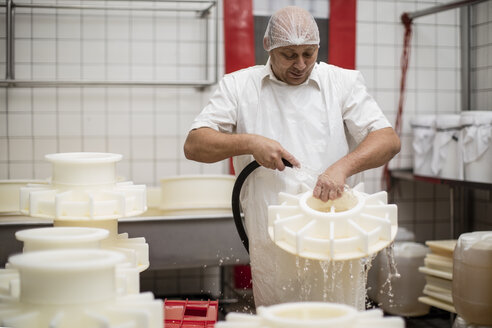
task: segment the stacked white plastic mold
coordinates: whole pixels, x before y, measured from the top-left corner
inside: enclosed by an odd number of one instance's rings
[[[419,115],[412,118],[411,123],[413,134],[413,139],[412,144],[414,153],[413,156],[413,171],[415,175],[430,176],[434,176],[431,166],[433,153],[433,146],[435,134],[435,122],[436,118],[435,115]]]
[[[359,184],[353,190],[344,192],[341,198],[333,201],[323,202],[313,197],[310,189],[301,194],[295,195],[284,193],[279,194],[279,205],[269,206],[268,231],[271,238],[275,244],[290,253],[303,257],[318,260],[328,260],[341,261],[362,258],[376,253],[387,246],[394,240],[397,230],[397,205],[387,203],[387,193],[383,191],[371,195],[363,192],[363,184]]]
[[[109,231],[102,229],[78,227],[50,227],[48,228],[42,228],[22,230],[16,233],[16,238],[23,243],[23,253],[47,250],[76,249],[101,249],[101,242],[108,237]],[[138,294],[140,290],[139,287],[139,271],[132,262],[124,261],[118,264],[116,272],[117,276],[117,289],[119,295],[132,294]],[[18,296],[19,288],[19,278],[17,270],[11,268],[11,264],[7,262],[6,269],[0,269],[0,287],[3,287],[3,291],[9,290],[11,295]]]
[[[403,319],[396,317],[384,317],[382,311],[378,310],[362,311],[360,312],[349,306],[343,304],[311,302],[303,303],[287,303],[265,307],[259,307],[257,310],[257,315],[251,315],[235,313],[229,313],[226,317],[226,321],[220,321],[216,323],[215,328],[296,328],[300,327],[321,328],[341,327],[346,328],[404,328],[405,326]]]
[[[37,184],[30,184],[25,187],[21,188],[20,201],[21,213],[35,217],[54,219],[54,226],[90,227],[108,229],[109,235],[102,243],[102,247],[119,251],[125,254],[128,262],[133,263],[141,272],[149,267],[149,253],[145,238],[129,238],[127,233],[118,234],[118,218],[138,215],[146,211],[146,185],[135,185],[131,182],[117,182],[116,163],[121,160],[122,156],[118,154],[82,152],[80,153],[62,153],[46,155],[46,159],[52,163],[52,172],[51,183],[45,185]]]
[[[433,146],[433,151],[431,167],[434,176],[454,180],[463,180],[463,174],[460,140],[461,116],[457,114],[449,114],[447,115],[437,115],[435,124],[436,130]]]
[[[111,251],[87,249],[73,249],[71,250],[55,250],[32,252],[11,256],[9,260],[10,266],[19,272],[20,280],[20,291],[17,295],[13,293],[2,295],[2,303],[0,307],[0,326],[19,328],[35,328],[42,327],[65,328],[95,328],[102,327],[163,328],[163,304],[161,300],[155,300],[151,293],[147,293],[118,296],[116,280],[116,266],[124,260],[124,256],[120,253]]]
[[[461,132],[464,170],[464,180],[471,181],[488,183],[492,183],[492,111],[466,111],[461,113],[461,124],[462,128]]]

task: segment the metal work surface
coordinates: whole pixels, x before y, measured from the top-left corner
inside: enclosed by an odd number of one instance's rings
[[[137,217],[120,219],[118,227],[119,233],[128,233],[130,237],[144,237],[149,245],[150,270],[189,268],[196,268],[206,266],[245,264],[249,263],[249,257],[239,238],[231,215],[211,215],[209,216],[173,216]],[[52,221],[35,219],[28,217],[14,216],[0,216],[0,266],[4,266],[9,256],[22,251],[22,243],[16,240],[15,232],[19,230],[41,227],[52,226]]]

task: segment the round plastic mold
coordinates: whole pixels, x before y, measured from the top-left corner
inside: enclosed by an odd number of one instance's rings
[[[0,213],[20,213],[20,207],[19,203],[20,197],[20,189],[25,186],[29,184],[46,184],[48,181],[40,180],[0,180]]]
[[[312,189],[297,195],[279,193],[279,205],[268,206],[268,232],[275,244],[288,252],[302,257],[319,260],[349,260],[365,257],[376,253],[387,246],[394,240],[397,230],[397,207],[393,204],[387,204],[387,193],[383,191],[370,195],[363,192],[363,184],[359,184],[353,190],[344,192],[341,198],[333,201],[323,202],[312,197]]]
[[[51,183],[47,185],[37,184],[30,184],[25,187],[21,188],[20,199],[20,208],[22,213],[34,217],[57,219],[107,219],[141,215],[146,209],[146,185],[135,185],[131,182],[117,182],[116,171],[116,162],[121,160],[122,156],[118,154],[104,153],[78,152],[76,153],[67,153],[49,154],[44,157],[51,163],[53,169]]]
[[[117,296],[115,276],[116,265],[125,259],[123,255],[112,251],[82,249],[78,250],[56,250],[33,252],[11,256],[8,261],[14,269],[18,270],[20,277],[20,296],[2,295],[2,306],[0,310],[0,321],[3,326],[29,328],[42,327],[65,328],[126,327],[161,328],[163,321],[163,305],[161,300],[154,300],[152,293],[146,293],[133,295]]]
[[[239,328],[243,327],[254,328],[295,328],[299,327],[314,328],[333,328],[337,327],[352,328],[401,328],[405,327],[403,319],[396,317],[383,317],[383,312],[380,310],[373,310],[360,312],[347,305],[333,303],[319,302],[302,302],[298,303],[287,303],[275,305],[268,307],[260,307],[256,310],[258,315],[253,315],[234,313],[229,313],[226,317],[226,321],[220,321],[214,326],[217,328]]]

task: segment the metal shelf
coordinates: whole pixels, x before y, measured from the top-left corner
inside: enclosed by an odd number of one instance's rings
[[[138,7],[133,0],[99,0],[102,5],[86,5],[65,3],[61,4],[26,3],[17,3],[13,0],[6,0],[0,7],[5,8],[6,28],[6,78],[0,81],[0,87],[65,87],[88,86],[153,86],[194,87],[203,88],[211,86],[217,83],[218,79],[218,8],[217,0],[143,0],[138,1]],[[193,81],[153,81],[134,80],[122,81],[58,80],[20,80],[15,78],[15,17],[17,8],[41,9],[46,10],[52,9],[75,10],[135,11],[150,12],[187,12],[194,14],[196,18],[206,20],[204,61],[205,79]],[[214,58],[210,63],[209,24],[210,15],[213,10],[215,22],[213,33],[216,38],[213,46]],[[209,77],[209,66],[213,66],[213,76]],[[122,6],[122,4],[131,2],[132,5]]]

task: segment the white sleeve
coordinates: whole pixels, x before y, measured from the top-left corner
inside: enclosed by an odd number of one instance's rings
[[[357,143],[362,142],[369,133],[376,130],[388,127],[391,127],[391,125],[374,99],[368,92],[363,78],[361,73],[357,71],[357,75],[348,94],[343,106],[343,117],[346,128],[353,137]]]
[[[195,119],[191,126],[190,130],[196,129],[202,127],[208,127],[220,132],[234,133],[236,129],[237,109],[237,100],[235,96],[234,78],[230,75],[226,75],[219,83],[218,87],[210,99],[208,103],[201,112]]]

